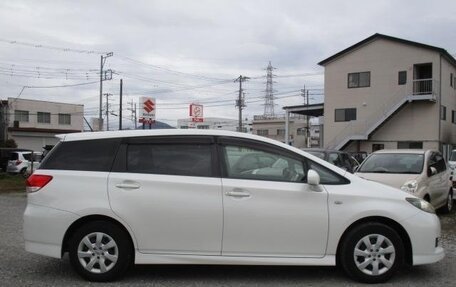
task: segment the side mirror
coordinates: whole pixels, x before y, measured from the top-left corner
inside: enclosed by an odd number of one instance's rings
[[[429,177],[437,174],[437,169],[434,167],[429,167],[428,174]]]
[[[318,173],[315,170],[309,169],[307,173],[307,183],[310,185],[319,185],[320,183],[320,177]]]

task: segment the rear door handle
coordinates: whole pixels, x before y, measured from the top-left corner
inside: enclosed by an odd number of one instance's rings
[[[244,191],[240,190],[234,190],[230,191],[227,191],[225,194],[225,195],[238,198],[250,197],[251,196],[249,192]]]
[[[131,182],[124,182],[114,185],[118,188],[125,189],[138,189],[140,188],[140,184]]]

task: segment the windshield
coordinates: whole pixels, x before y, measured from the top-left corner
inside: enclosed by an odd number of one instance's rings
[[[419,174],[423,171],[424,155],[422,154],[400,154],[396,153],[392,154],[386,154],[382,153],[380,154],[373,154],[365,160],[357,172],[372,173],[382,173],[405,174]]]
[[[456,150],[454,151],[452,151],[449,161],[456,161]]]

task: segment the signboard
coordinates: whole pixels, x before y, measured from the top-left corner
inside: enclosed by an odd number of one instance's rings
[[[155,118],[156,104],[155,98],[145,97],[140,97],[140,106],[141,104],[139,119],[140,117],[139,122],[142,123],[146,123],[150,124],[154,122],[155,122]]]
[[[203,122],[203,105],[197,104],[190,104],[189,114],[192,119],[192,122]]]

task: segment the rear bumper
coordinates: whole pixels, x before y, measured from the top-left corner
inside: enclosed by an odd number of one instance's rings
[[[445,254],[443,249],[440,244],[441,228],[439,218],[434,214],[423,212],[418,212],[416,215],[402,222],[401,222],[409,234],[412,246],[413,258],[413,265],[418,265],[429,264],[437,262],[444,258]]]
[[[56,258],[61,258],[62,241],[65,233],[68,228],[74,221],[78,219],[77,215],[72,213],[38,205],[28,203],[28,204],[24,213],[24,221],[23,226],[25,245],[25,250],[29,252]]]

